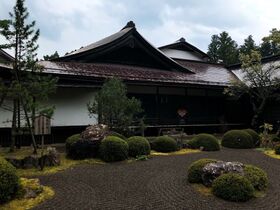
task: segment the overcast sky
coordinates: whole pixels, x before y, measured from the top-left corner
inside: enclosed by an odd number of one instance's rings
[[[262,37],[268,34],[272,28],[280,28],[280,0],[162,0],[26,0],[31,19],[36,21],[41,33],[39,41],[39,58],[46,54],[51,54],[57,51],[63,56],[65,52],[74,50],[103,38],[118,31],[130,20],[134,21],[139,32],[149,41],[157,47],[174,42],[181,37],[185,37],[187,41],[206,52],[212,35],[217,34],[223,31],[228,31],[234,40],[241,44],[248,35],[252,34],[258,44]],[[12,11],[15,0],[0,0],[0,19],[8,18],[8,12]],[[0,38],[0,42],[3,42],[3,38]]]

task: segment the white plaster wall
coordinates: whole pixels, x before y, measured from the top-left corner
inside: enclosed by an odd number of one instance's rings
[[[87,125],[96,123],[96,118],[90,118],[88,114],[87,105],[88,102],[94,100],[94,95],[96,91],[94,89],[84,88],[58,88],[56,94],[52,96],[48,102],[48,104],[55,105],[54,115],[52,117],[52,126],[76,126]],[[3,122],[12,119],[12,113],[4,110],[5,109],[0,108],[0,127],[11,127],[11,123],[5,123]],[[11,104],[11,102],[4,102],[8,104]]]
[[[8,108],[12,108],[12,101],[6,101],[8,100],[4,101],[3,105],[4,106],[0,107],[0,128],[3,127],[11,127],[12,112],[5,109],[2,107]]]
[[[54,96],[50,98],[49,104],[55,105],[55,109],[52,121],[52,126],[74,126],[87,125],[96,123],[96,118],[90,118],[88,114],[87,105],[88,102],[94,100],[94,96],[95,92],[93,89],[85,88],[59,88]]]
[[[162,49],[162,52],[169,57],[174,58],[183,59],[192,60],[203,61],[203,59],[198,55],[192,52],[179,50],[173,49]]]

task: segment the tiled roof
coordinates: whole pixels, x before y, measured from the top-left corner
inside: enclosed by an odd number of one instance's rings
[[[65,57],[77,54],[91,50],[95,49],[99,47],[107,44],[112,42],[113,41],[118,39],[124,35],[128,32],[134,28],[125,28],[120,31],[105,38],[91,44],[81,48],[77,50],[75,50],[69,53],[64,56]]]
[[[261,61],[262,63],[263,70],[265,70],[269,68],[274,68],[275,72],[274,70],[273,78],[274,77],[280,78],[280,67],[279,69],[280,63],[280,55],[275,55],[271,56],[263,57]],[[243,80],[244,80],[244,74],[241,67],[241,64],[236,64],[228,67],[230,70],[238,79]]]
[[[63,75],[68,75],[98,78],[105,79],[105,78],[116,77],[129,81],[159,82],[160,83],[185,84],[192,84],[209,85],[224,86],[228,85],[228,83],[234,76],[226,69],[219,65],[213,65],[197,63],[193,64],[187,61],[183,62],[180,61],[182,65],[187,65],[193,69],[197,74],[179,72],[175,72],[158,69],[144,67],[125,65],[119,64],[97,63],[87,63],[65,62],[42,61],[38,63],[44,67],[46,73],[56,74]]]
[[[235,75],[229,70],[227,68],[220,64],[211,63],[187,60],[175,59],[175,61],[179,63],[183,66],[189,69],[193,72],[195,73],[196,77],[200,78],[211,83],[220,83],[229,84],[231,80],[233,80],[237,79]]]

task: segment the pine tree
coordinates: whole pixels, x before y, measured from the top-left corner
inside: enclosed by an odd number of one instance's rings
[[[88,108],[90,116],[98,114],[98,121],[99,123],[108,125],[110,129],[114,129],[119,132],[123,133],[128,132],[128,126],[130,126],[135,118],[136,115],[142,112],[141,102],[134,97],[130,98],[127,97],[127,89],[124,83],[120,79],[116,78],[111,78],[104,83],[101,89],[96,96],[93,102],[88,103]]]
[[[257,51],[255,50],[259,50],[258,49],[257,45],[256,45],[252,35],[250,35],[245,39],[244,40],[244,44],[240,46],[239,51],[241,52],[239,53],[246,54],[250,54],[252,50]]]
[[[263,41],[260,45],[260,52],[263,58],[264,57],[273,55],[272,47],[270,42],[266,41]]]
[[[211,40],[211,42],[208,47],[208,51],[207,53],[209,56],[211,61],[214,62],[219,62],[219,51],[218,53],[219,47],[219,36],[217,35],[212,35]]]
[[[211,60],[216,62],[218,61],[223,63],[227,65],[233,64],[238,62],[238,46],[236,42],[230,37],[228,33],[224,31],[218,35],[214,35],[212,36],[212,40],[208,47],[208,51],[207,53],[210,57]]]
[[[46,62],[47,61],[54,59],[59,58],[59,55],[57,51],[55,51],[55,53],[51,55],[47,55],[43,56],[43,58]]]
[[[38,47],[37,41],[39,36],[39,30],[35,30],[35,20],[30,23],[26,23],[29,16],[27,9],[24,5],[24,0],[17,0],[12,13],[10,13],[10,20],[0,20],[0,34],[4,36],[8,42],[7,44],[0,45],[2,49],[11,48],[14,50],[14,56],[15,58],[13,63],[12,76],[10,84],[6,85],[2,83],[0,86],[2,90],[1,95],[2,101],[4,101],[6,96],[13,99],[13,105],[11,109],[13,113],[12,117],[11,142],[10,150],[14,152],[15,141],[16,135],[22,134],[21,128],[22,126],[22,116],[25,121],[31,136],[34,149],[34,153],[37,153],[37,147],[33,132],[33,120],[37,112],[51,114],[54,108],[52,107],[45,106],[41,104],[42,101],[47,100],[48,96],[55,91],[55,86],[57,79],[49,76],[44,76],[42,73],[42,67],[37,65],[36,54]]]

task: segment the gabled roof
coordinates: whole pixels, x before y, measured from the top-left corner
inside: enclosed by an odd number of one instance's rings
[[[2,62],[2,64],[4,60],[4,63],[10,63],[14,61],[14,57],[13,57],[6,52],[4,50],[0,49],[0,62]]]
[[[175,49],[185,51],[189,51],[194,52],[200,55],[201,55],[202,58],[211,58],[208,55],[196,47],[192,45],[185,40],[185,38],[181,37],[183,38],[181,38],[175,42],[170,44],[159,47],[160,50],[167,49]]]
[[[194,63],[186,61],[179,61],[183,65],[189,67],[197,73],[191,74],[183,72],[178,72],[166,71],[159,69],[145,67],[126,65],[119,64],[99,63],[89,63],[67,62],[41,61],[38,63],[44,67],[44,73],[52,74],[57,75],[62,78],[67,77],[71,77],[75,79],[81,78],[88,79],[101,79],[103,80],[108,78],[115,77],[119,78],[125,81],[160,83],[176,85],[189,85],[187,84],[198,85],[225,86],[229,85],[230,80],[235,76],[232,74],[221,65],[211,65],[200,62]]]
[[[135,25],[131,20],[122,30],[116,33],[97,42],[91,44],[69,53],[62,57],[53,60],[55,61],[64,62],[78,62],[85,63],[98,62],[102,62],[101,58],[111,53],[124,47],[129,47],[127,48],[141,50],[142,55],[145,55],[150,60],[152,64],[159,66],[164,70],[178,71],[190,73],[193,73],[172,59],[167,56],[162,52],[151,44],[136,30]],[[124,64],[126,62],[124,58],[123,60]],[[145,65],[145,62],[142,62],[142,65]],[[134,63],[128,63],[130,65]],[[154,65],[149,67],[155,67]]]

